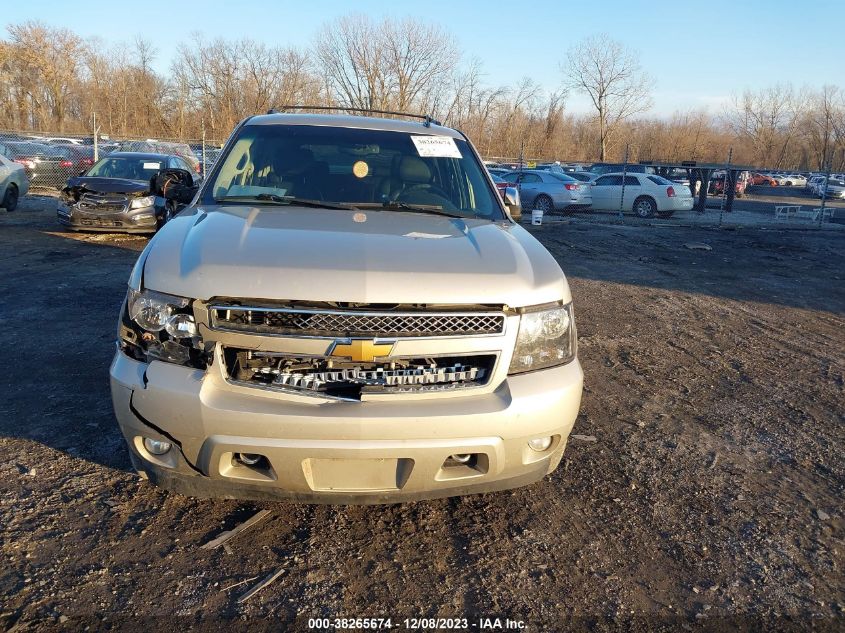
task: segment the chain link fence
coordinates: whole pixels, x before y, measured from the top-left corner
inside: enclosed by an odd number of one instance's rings
[[[702,226],[779,226],[845,229],[845,173],[789,173],[732,164],[730,153],[723,164],[661,161],[626,161],[598,163],[586,161],[546,161],[522,156],[488,157],[485,161],[490,172],[515,186],[520,191],[524,221],[530,222],[534,208],[542,210],[546,222],[649,223]],[[204,177],[219,155],[223,139],[184,139],[54,133],[0,129],[0,154],[24,167],[31,192],[61,191],[68,179],[87,171],[96,161],[115,151],[154,153],[177,157],[191,170]]]
[[[731,150],[723,163],[705,163],[698,161],[594,161],[541,160],[525,157],[489,157],[484,161],[492,174],[514,185],[520,192],[524,222],[530,222],[535,209],[543,212],[544,222],[580,222],[618,224],[654,224],[684,226],[754,226],[845,230],[845,175],[830,172],[787,172],[734,164]]]
[[[0,155],[24,167],[30,190],[44,192],[61,190],[69,178],[79,175],[92,167],[95,162],[113,152],[125,151],[161,154],[180,158],[193,172],[204,176],[219,155],[222,140],[125,137],[115,137],[104,135],[82,135],[12,130],[0,130]]]

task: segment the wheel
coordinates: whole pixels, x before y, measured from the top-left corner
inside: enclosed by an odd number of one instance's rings
[[[19,198],[18,187],[13,183],[8,186],[1,205],[9,212],[14,211],[18,204]]]
[[[784,186],[791,186],[794,184],[790,181],[786,181],[784,184]]]
[[[656,212],[656,205],[653,199],[648,197],[643,196],[636,199],[634,203],[633,210],[636,216],[643,218],[650,218],[654,216]]]
[[[551,214],[554,210],[554,205],[552,199],[548,196],[544,194],[540,194],[534,199],[533,209],[539,209],[543,211],[544,215]]]

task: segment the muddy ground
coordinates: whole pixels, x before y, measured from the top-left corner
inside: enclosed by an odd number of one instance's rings
[[[643,631],[688,629],[829,630],[845,628],[845,543],[843,539],[845,355],[845,238],[840,232],[690,229],[557,223],[531,228],[567,271],[575,299],[586,388],[575,432],[596,441],[571,440],[560,469],[538,484],[510,492],[384,507],[337,507],[197,500],[161,493],[134,475],[111,412],[107,378],[117,315],[131,266],[145,239],[107,236],[73,236],[59,231],[50,199],[28,198],[16,213],[0,212],[0,559],[0,625],[9,630],[75,629],[217,630],[222,619],[234,630],[306,629],[311,617],[380,617],[403,629],[406,617],[469,617],[469,630],[481,630],[479,618],[510,617],[533,631],[584,628]],[[272,515],[214,552],[199,547],[262,509]],[[237,597],[277,568],[285,570],[276,582],[239,606]],[[710,251],[684,248],[690,242],[706,243]]]

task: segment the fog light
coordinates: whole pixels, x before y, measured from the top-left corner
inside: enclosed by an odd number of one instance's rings
[[[144,438],[144,448],[150,453],[154,455],[162,455],[168,452],[171,448],[171,442],[157,440],[150,438]]]
[[[462,464],[466,464],[470,462],[472,458],[472,454],[454,454],[450,456],[452,460],[458,463]]]
[[[245,465],[253,466],[258,464],[263,458],[263,456],[258,454],[240,453],[236,455],[236,459]]]
[[[528,441],[528,444],[531,449],[538,452],[542,452],[547,450],[551,446],[553,439],[552,437],[543,437],[541,438],[535,438]]]

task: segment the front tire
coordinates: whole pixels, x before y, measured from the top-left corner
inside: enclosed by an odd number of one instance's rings
[[[13,183],[8,186],[1,205],[9,212],[14,211],[17,207],[19,200],[19,194],[17,186]]]
[[[643,196],[636,199],[633,206],[633,212],[637,217],[645,219],[653,217],[657,210],[656,204],[652,198]]]

